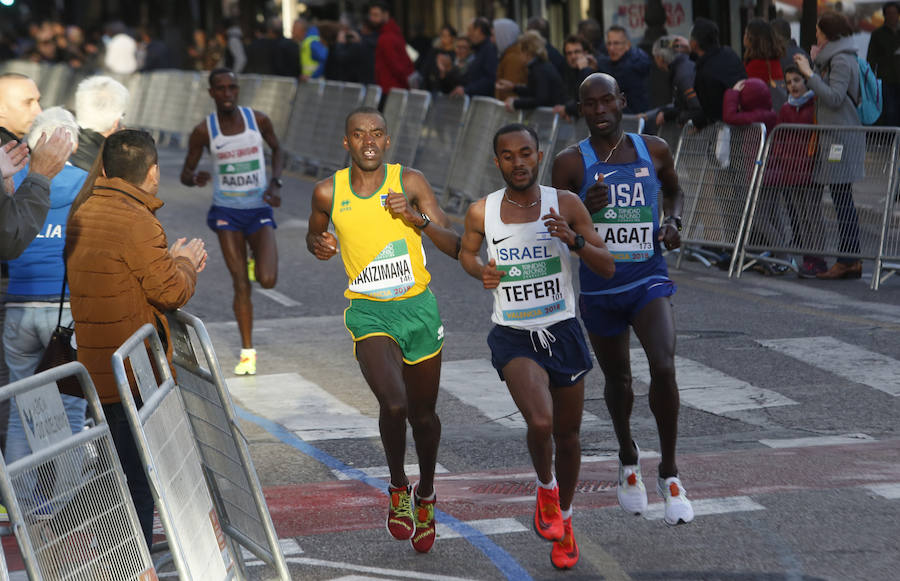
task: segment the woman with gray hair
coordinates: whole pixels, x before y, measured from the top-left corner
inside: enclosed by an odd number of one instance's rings
[[[50,182],[50,211],[39,234],[18,258],[9,262],[9,284],[5,295],[6,315],[2,336],[10,383],[31,376],[40,361],[58,321],[64,326],[71,324],[72,318],[67,299],[63,303],[62,315],[60,320],[60,301],[65,273],[63,251],[65,243],[67,218],[72,204],[88,173],[67,162],[65,166]],[[78,126],[73,115],[61,107],[53,107],[44,111],[36,117],[25,140],[33,149],[43,134],[49,136],[58,128],[69,135],[73,148],[77,148]],[[4,455],[6,462],[10,463],[27,455],[31,452],[21,415],[14,397],[11,401],[7,440]],[[79,433],[84,425],[86,400],[68,395],[61,395],[72,433]],[[50,491],[37,490],[29,498],[34,499],[34,506],[25,507],[47,517],[60,507],[49,505]],[[28,172],[27,166],[13,177],[17,188]]]

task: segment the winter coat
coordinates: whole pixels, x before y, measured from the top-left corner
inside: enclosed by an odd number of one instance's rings
[[[764,185],[776,185],[787,186],[811,183],[816,140],[814,132],[795,131],[776,131],[773,136],[764,177]],[[785,124],[802,124],[811,125],[815,123],[815,96],[799,107],[786,103],[780,109],[777,116],[776,125]]]
[[[819,52],[814,61],[814,73],[807,81],[807,85],[816,95],[816,124],[821,125],[860,126],[855,102],[859,97],[859,71],[854,43],[850,37],[844,37],[834,41],[829,41]],[[866,144],[864,132],[838,132],[819,132],[815,181],[820,184],[849,183],[859,180],[863,175]]]
[[[872,32],[869,42],[867,54],[867,60],[875,71],[878,78],[882,79],[885,84],[900,84],[900,30],[896,30],[884,25]]]
[[[502,79],[510,81],[515,85],[524,85],[528,83],[529,73],[529,62],[527,56],[520,50],[520,44],[517,42],[507,47],[500,58],[497,70],[496,77],[498,81]],[[515,89],[505,90],[500,90],[495,88],[495,98],[499,100],[503,100],[516,94]]]
[[[88,175],[86,171],[67,163],[51,182],[50,191],[50,210],[38,235],[18,258],[9,262],[9,281],[6,297],[6,302],[20,302],[41,301],[58,303],[64,275],[63,250],[65,244],[66,224],[71,206]],[[28,174],[27,166],[14,176],[14,182],[18,187]]]
[[[740,59],[730,47],[718,47],[705,53],[696,60],[694,86],[703,111],[703,118],[694,121],[699,128],[722,119],[722,113],[723,99],[725,91],[733,87],[738,80],[746,78],[746,72]]]
[[[678,54],[668,66],[669,70],[669,79],[672,86],[673,102],[661,108],[666,122],[675,121],[680,125],[684,125],[691,119],[697,125],[697,120],[702,118],[703,114],[702,108],[694,88],[695,74],[695,65],[686,54]]]
[[[642,50],[636,47],[632,47],[617,61],[612,61],[606,54],[598,58],[598,72],[606,73],[614,77],[626,98],[626,106],[623,113],[630,114],[636,114],[644,112],[650,108],[647,82],[649,77],[651,62],[650,57]]]
[[[72,215],[68,227],[66,246],[71,308],[75,325],[79,361],[86,366],[103,404],[119,402],[120,398],[111,364],[111,355],[146,322],[154,326],[167,348],[167,356],[171,362],[171,346],[168,323],[163,313],[184,306],[194,293],[197,274],[190,260],[185,257],[173,258],[168,250],[165,232],[154,214],[163,205],[162,201],[120,178],[100,178],[96,180],[91,196]]]
[[[498,66],[498,54],[495,46],[489,39],[476,46],[473,46],[474,58],[468,67],[465,76],[464,90],[467,95],[474,96],[479,95],[493,97],[495,89],[496,73]]]
[[[394,19],[390,19],[380,28],[375,53],[375,83],[381,86],[384,95],[389,94],[391,88],[408,89],[408,77],[414,72],[414,65],[406,51],[406,43],[399,26]]]
[[[730,125],[748,125],[754,123],[764,123],[767,131],[771,131],[776,121],[776,114],[772,109],[772,100],[768,85],[762,80],[755,78],[746,79],[740,91],[729,89],[725,91],[723,102],[723,121]]]
[[[528,78],[527,85],[517,85],[515,90],[518,97],[514,102],[514,108],[518,110],[525,109],[533,109],[539,107],[552,107],[558,104],[563,104],[565,99],[562,79],[553,64],[546,60],[535,58],[528,65]]]
[[[766,60],[760,59],[753,59],[745,63],[745,68],[748,78],[756,78],[761,80],[768,85],[772,82],[783,82],[784,76],[780,61],[777,59]]]

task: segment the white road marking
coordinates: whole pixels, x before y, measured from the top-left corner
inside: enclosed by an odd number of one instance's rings
[[[442,364],[441,381],[441,389],[450,393],[463,403],[476,407],[481,413],[495,423],[510,428],[526,429],[526,424],[508,391],[505,383],[500,380],[496,371],[488,360],[482,359],[447,361]],[[588,412],[584,412],[581,425],[605,424],[601,419]]]
[[[900,499],[900,483],[886,483],[882,484],[868,485],[864,488],[866,488],[875,494],[889,500],[896,500]]]
[[[522,525],[518,520],[511,518],[498,518],[494,519],[486,519],[470,521],[465,522],[465,524],[485,535],[490,535],[529,532],[529,529]],[[444,540],[458,538],[462,536],[450,527],[439,522],[436,525],[438,540]]]
[[[362,468],[352,467],[371,477],[380,479],[390,476],[390,472],[388,466],[377,466],[375,467],[368,467]],[[408,464],[404,466],[404,470],[407,476],[418,476],[420,472],[418,464]],[[353,479],[344,472],[340,470],[332,470],[332,472],[338,480],[350,480]],[[439,463],[436,463],[435,470],[435,474],[446,474],[450,472]]]
[[[808,447],[868,443],[871,443],[876,441],[873,437],[862,433],[856,433],[834,436],[826,436],[810,437],[787,439],[763,439],[759,440],[760,443],[771,448],[783,448]]]
[[[284,221],[278,221],[277,226],[278,224],[279,229],[286,228],[308,229],[308,221],[303,219],[296,218],[292,218]]]
[[[760,296],[766,297],[779,296],[783,294],[781,292],[764,288],[758,288],[749,286],[745,288],[746,292]]]
[[[719,415],[735,411],[796,404],[796,402],[774,391],[758,387],[687,358],[675,356],[676,375],[681,401],[685,405],[711,413]],[[632,371],[634,378],[648,384],[650,383],[649,367],[642,348],[631,349]]]
[[[582,463],[596,462],[615,461],[618,459],[618,451],[611,451],[609,452],[592,455],[582,455],[581,459]],[[660,454],[653,450],[641,448],[641,460],[659,458]]]
[[[259,287],[254,287],[254,291],[286,307],[296,307],[301,306],[301,303],[296,301],[280,292],[273,289],[266,289]]]
[[[306,565],[314,567],[340,569],[376,575],[407,579],[414,579],[428,581],[477,581],[474,579],[432,574],[415,571],[390,569],[357,565],[351,563],[328,561],[318,559],[302,557],[286,557],[286,563],[300,565]],[[262,561],[245,562],[245,566],[258,566],[265,565]],[[360,577],[349,577],[353,579],[360,579]],[[368,579],[366,576],[361,579]]]
[[[804,338],[756,340],[762,345],[811,365],[830,372],[849,381],[865,385],[894,396],[900,396],[900,361],[877,352],[870,351],[851,344],[840,341],[832,337],[808,337]]]
[[[284,538],[278,540],[282,553],[285,557],[303,554],[303,551],[294,538]],[[245,548],[241,547],[241,551],[242,557],[245,563],[252,561],[259,561],[256,556]]]
[[[343,402],[315,384],[296,373],[247,376],[227,379],[229,391],[243,403],[245,407],[254,413],[284,426],[305,441],[379,437],[378,420],[362,414],[355,408]]]
[[[747,496],[737,496],[732,497],[705,499],[692,499],[691,503],[694,510],[695,516],[705,516],[738,512],[765,510],[765,507],[757,503]],[[650,504],[642,517],[648,520],[658,520],[664,518],[665,504],[661,502]],[[690,500],[690,493],[688,489],[688,497]]]

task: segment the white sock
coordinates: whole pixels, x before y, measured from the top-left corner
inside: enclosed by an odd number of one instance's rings
[[[245,349],[242,348],[241,351],[240,356],[243,357],[248,357],[255,356],[256,352],[255,348]]]
[[[536,480],[538,486],[547,490],[551,490],[557,486],[557,481],[555,477],[556,476],[554,476],[549,484],[545,484],[541,482],[539,478],[537,479]]]
[[[431,501],[435,500],[436,496],[436,492],[433,490],[432,494],[426,497],[418,495],[418,490],[416,490],[415,498],[418,500],[425,501]]]
[[[561,515],[563,520],[570,519],[573,513],[573,507],[570,505],[569,509],[561,510]]]

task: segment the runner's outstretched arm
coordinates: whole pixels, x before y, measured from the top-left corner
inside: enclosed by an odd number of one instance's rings
[[[459,255],[459,261],[465,271],[474,278],[481,280],[485,289],[492,289],[497,287],[504,272],[496,268],[494,258],[485,265],[480,255],[480,250],[485,237],[484,228],[485,198],[483,198],[470,205],[465,218],[465,231],[462,237]]]
[[[204,147],[208,147],[209,143],[209,137],[205,122],[196,126],[190,135],[188,148],[180,178],[182,184],[190,187],[195,186],[203,186],[212,178],[208,171],[194,172],[202,156]]]
[[[314,189],[306,239],[308,251],[321,260],[327,260],[334,256],[338,251],[337,239],[334,235],[327,231],[330,220],[330,214],[333,202],[333,188],[332,183],[333,177],[318,182]]]

